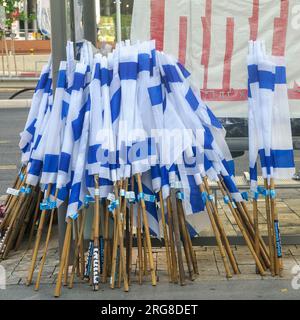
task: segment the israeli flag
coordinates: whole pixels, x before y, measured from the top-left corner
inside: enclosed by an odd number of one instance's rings
[[[63,61],[60,65],[58,76],[57,85],[55,93],[54,102],[51,114],[49,120],[49,124],[48,129],[46,133],[46,142],[43,163],[43,169],[40,184],[56,184],[59,162],[60,152],[62,144],[62,131],[65,125],[65,118],[62,117],[64,102],[65,90],[66,92],[68,84],[67,79],[67,63]]]
[[[57,179],[57,188],[60,189],[66,186],[71,180],[73,170],[76,165],[76,156],[78,152],[79,145],[82,129],[86,107],[85,105],[87,102],[89,97],[88,92],[88,87],[86,87],[86,81],[87,65],[79,62],[76,67],[69,108],[65,126],[64,137],[60,157],[59,169]]]
[[[28,163],[30,156],[30,152],[32,148],[33,141],[34,141],[37,130],[37,125],[38,117],[42,115],[40,112],[45,106],[45,91],[48,96],[51,86],[51,60],[49,60],[48,64],[43,67],[40,77],[33,96],[31,106],[25,126],[24,131],[20,134],[21,140],[20,138],[19,146],[22,152],[21,162],[26,165]]]

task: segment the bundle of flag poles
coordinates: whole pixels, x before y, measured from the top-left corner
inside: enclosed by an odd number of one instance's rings
[[[107,281],[111,288],[123,286],[126,293],[134,280],[141,284],[150,276],[152,285],[157,284],[157,265],[152,248],[152,238],[158,238],[164,243],[169,281],[183,285],[189,280],[194,280],[198,273],[197,259],[191,240],[197,233],[197,227],[189,222],[190,216],[207,214],[219,248],[227,278],[240,273],[238,265],[225,231],[210,185],[211,180],[216,183],[237,224],[261,275],[273,264],[273,258],[257,229],[256,219],[251,216],[246,206],[247,194],[239,192],[234,179],[234,164],[225,139],[226,131],[190,84],[188,71],[172,57],[156,50],[154,41],[132,44],[128,41],[121,43],[107,57],[97,53],[89,42],[84,41],[80,48],[78,60],[74,59],[73,45],[70,41],[67,46],[67,61],[61,62],[54,95],[52,88],[52,60],[44,67],[33,97],[32,104],[24,130],[21,134],[22,167],[12,188],[8,190],[5,218],[0,227],[1,235],[0,252],[3,258],[7,258],[10,251],[17,248],[28,238],[23,235],[29,234],[28,247],[33,246],[31,265],[28,271],[27,285],[32,284],[44,230],[48,226],[35,286],[38,291],[46,258],[54,220],[62,211],[62,206],[66,206],[66,230],[54,296],[60,297],[62,284],[73,288],[75,276],[90,283],[96,292]],[[137,246],[137,279],[132,271],[134,253],[133,246]]]
[[[277,275],[281,275],[283,267],[282,258],[281,240],[279,226],[278,213],[276,209],[276,202],[275,179],[291,179],[295,172],[295,168],[288,99],[285,60],[284,57],[274,56],[267,55],[264,42],[260,41],[249,41],[249,48],[248,60],[249,100],[249,151],[250,169],[251,189],[253,201],[253,213],[255,232],[255,249],[258,256],[262,254],[259,245],[259,226],[258,221],[257,200],[261,194],[265,199],[268,233],[268,241],[270,261],[270,269],[273,276]],[[264,186],[258,186],[257,179],[257,160],[259,154]]]

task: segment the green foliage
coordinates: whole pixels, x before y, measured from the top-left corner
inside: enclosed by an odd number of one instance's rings
[[[4,6],[5,7],[6,15],[6,25],[9,29],[10,28],[13,22],[17,19],[18,19],[18,15],[15,15],[18,9],[18,4],[23,0],[0,0],[0,6]]]

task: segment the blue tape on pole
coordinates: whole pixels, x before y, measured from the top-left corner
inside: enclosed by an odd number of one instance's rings
[[[108,207],[108,209],[111,213],[112,212],[119,206],[119,200],[116,200],[112,202],[111,203]]]
[[[144,194],[144,200],[147,202],[155,203],[156,199],[155,195]]]
[[[176,196],[178,200],[179,199],[180,200],[184,200],[184,193],[182,192],[177,192]]]
[[[25,175],[20,171],[19,173],[19,177],[22,182],[24,181],[25,177]]]
[[[145,197],[144,192],[143,194],[142,192],[138,194],[138,201],[144,200]]]
[[[252,199],[257,201],[259,197],[259,192],[252,192]]]
[[[202,198],[202,202],[203,200],[204,206],[206,204],[208,195],[207,192],[202,192],[201,196]]]
[[[281,239],[280,235],[279,224],[278,220],[275,220],[274,222],[275,236],[276,240],[276,244],[277,254],[278,258],[282,258],[282,254]]]
[[[249,199],[248,192],[242,192],[241,194],[243,199],[246,201],[250,200]]]
[[[214,201],[214,196],[210,194],[208,196],[209,201]]]
[[[275,199],[276,197],[276,191],[273,189],[270,190],[270,195],[271,199]]]
[[[259,194],[263,195],[265,197],[269,196],[270,194],[269,190],[268,190],[263,187],[260,187],[260,185],[257,189]]]
[[[223,199],[225,204],[228,204],[230,201],[229,197],[227,194],[226,197],[225,195]]]

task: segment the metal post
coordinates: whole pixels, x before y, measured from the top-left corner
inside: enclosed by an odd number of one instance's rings
[[[67,30],[66,19],[66,0],[59,1],[55,0],[50,0],[51,12],[51,43],[52,51],[53,73],[53,86],[55,90],[57,76],[59,68],[60,62],[66,59]]]
[[[24,23],[25,39],[26,40],[28,40],[28,16],[27,18],[28,14],[28,4],[27,0],[24,0],[24,12],[25,18]]]
[[[96,13],[96,9],[95,0],[84,0],[83,3],[83,18],[84,34],[84,38],[89,41],[95,46],[96,46],[97,42],[97,30]]]
[[[122,32],[121,15],[121,2],[120,0],[116,0],[116,17],[117,33],[117,41],[119,44],[122,40]]]

